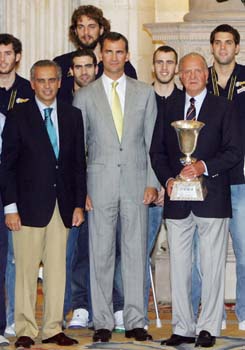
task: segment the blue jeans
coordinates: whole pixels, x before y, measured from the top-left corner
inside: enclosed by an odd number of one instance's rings
[[[121,232],[119,220],[117,225],[116,240],[116,248],[115,269],[114,275],[113,290],[113,311],[116,312],[124,309],[124,299],[123,284],[121,270]]]
[[[80,227],[72,227],[69,232],[68,237],[66,251],[66,277],[65,294],[64,301],[63,318],[65,319],[67,315],[72,308],[72,290],[71,286],[72,272],[72,265],[74,257],[74,253],[76,248],[78,236],[79,235]]]
[[[161,226],[163,213],[163,207],[159,206],[149,206],[149,211],[148,232],[147,242],[146,257],[146,273],[145,282],[144,303],[145,324],[149,324],[148,315],[148,306],[150,290],[151,285],[150,274],[149,267],[150,269],[150,257],[153,249]]]
[[[13,325],[14,321],[15,298],[15,262],[13,244],[12,232],[8,230],[8,246],[7,263],[5,279],[6,290],[7,296],[7,326]]]
[[[0,199],[0,335],[3,335],[6,325],[6,319],[5,298],[5,273],[7,260],[8,238],[7,233],[8,235],[8,231],[5,225],[4,220],[3,208],[1,198]]]
[[[86,309],[89,314],[89,320],[93,319],[92,318],[92,310],[90,292],[90,282],[89,261],[88,238],[88,226],[87,213],[85,213],[85,222],[81,225],[80,230],[77,241],[76,249],[75,249],[73,262],[72,267],[72,279],[71,283],[72,293],[72,309],[74,310],[80,308]]]
[[[231,190],[232,210],[233,216],[230,222],[230,232],[232,240],[233,247],[236,259],[236,275],[237,279],[236,288],[236,315],[239,322],[244,321],[245,319],[245,184],[238,185],[232,185]]]

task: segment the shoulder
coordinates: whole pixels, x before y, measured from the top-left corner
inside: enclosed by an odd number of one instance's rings
[[[56,56],[53,60],[59,64],[61,64],[61,63],[69,61],[69,63],[72,56],[72,54],[76,51],[73,51],[65,54],[59,55],[61,56]]]
[[[139,89],[143,91],[150,92],[154,92],[154,90],[152,86],[152,85],[149,84],[139,80],[137,80],[133,78],[126,76],[126,80],[127,84],[131,85],[132,86],[137,89]]]

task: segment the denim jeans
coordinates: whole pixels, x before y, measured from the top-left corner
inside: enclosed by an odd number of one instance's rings
[[[116,236],[117,234],[116,241],[116,248],[115,269],[114,275],[113,292],[113,311],[116,312],[124,309],[124,299],[123,284],[121,270],[121,246],[120,248],[121,242],[121,233],[120,224],[118,220]]]
[[[72,274],[72,266],[74,257],[74,253],[76,248],[78,236],[80,231],[80,227],[72,227],[69,232],[68,237],[66,251],[66,279],[65,294],[64,301],[63,318],[65,319],[67,315],[72,308],[72,290],[71,286]]]
[[[231,190],[232,210],[233,216],[230,222],[230,232],[232,240],[233,247],[236,259],[236,275],[237,279],[236,288],[236,315],[239,322],[244,321],[245,319],[245,184],[238,185],[232,185]]]
[[[13,244],[12,232],[8,230],[8,244],[7,263],[5,281],[7,297],[7,326],[13,325],[14,321],[15,298],[15,262]]]
[[[8,231],[5,225],[4,220],[3,208],[1,198],[0,199],[0,335],[3,335],[6,325],[6,319],[5,298],[5,273],[7,260],[8,238]]]
[[[150,269],[150,257],[156,241],[161,225],[162,221],[163,211],[163,207],[159,206],[149,206],[149,211],[148,232],[147,242],[146,257],[146,267],[145,282],[144,303],[145,324],[149,324],[148,315],[148,306],[150,289],[151,285],[150,274],[149,267]]]

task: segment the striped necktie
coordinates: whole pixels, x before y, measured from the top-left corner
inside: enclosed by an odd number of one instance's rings
[[[56,157],[57,159],[58,157],[59,152],[58,145],[56,131],[51,118],[51,115],[53,108],[45,108],[44,110],[45,124],[49,137],[51,143]]]
[[[123,117],[121,105],[118,93],[117,92],[116,88],[119,82],[115,81],[113,83],[112,81],[111,100],[111,108],[114,122],[115,126],[118,136],[120,142],[121,142],[123,127]]]
[[[186,120],[196,120],[196,111],[195,104],[195,100],[192,96],[192,98],[190,98],[190,105],[187,111],[186,116]]]

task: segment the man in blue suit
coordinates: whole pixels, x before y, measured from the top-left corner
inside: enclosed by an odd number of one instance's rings
[[[65,284],[66,243],[69,226],[79,226],[84,220],[83,211],[86,193],[85,157],[83,137],[83,127],[81,111],[55,99],[60,86],[61,76],[61,69],[54,61],[44,60],[35,63],[31,70],[31,85],[36,94],[34,99],[17,107],[9,113],[3,133],[3,144],[1,170],[1,182],[6,224],[13,232],[14,251],[16,262],[16,297],[15,317],[17,340],[14,346],[30,348],[34,343],[34,339],[38,334],[38,326],[35,319],[36,287],[39,265],[42,260],[44,267],[44,294],[45,298],[44,317],[42,332],[42,343],[55,343],[62,346],[72,345],[78,342],[66,336],[61,329],[62,321]]]

